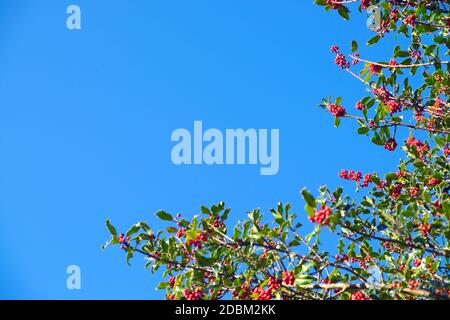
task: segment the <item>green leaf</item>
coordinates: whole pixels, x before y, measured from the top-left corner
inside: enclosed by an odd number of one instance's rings
[[[129,237],[133,235],[134,234],[139,231],[140,228],[139,225],[135,225],[131,227],[127,232],[127,237]]]
[[[115,227],[111,224],[109,219],[107,220],[106,221],[106,225],[111,235],[116,236],[117,236],[117,231]]]
[[[407,51],[398,51],[396,55],[396,57],[410,57],[410,53]]]
[[[166,230],[167,232],[172,233],[177,233],[178,229],[174,227],[167,227]]]
[[[384,142],[380,139],[378,139],[374,137],[374,138],[371,139],[372,142],[377,145],[382,145],[380,146],[384,145]]]
[[[327,0],[315,0],[314,3],[314,4],[318,5],[323,6],[327,5]]]
[[[349,10],[345,5],[344,7],[343,5],[339,7],[338,12],[340,16],[346,20],[349,20]]]
[[[162,290],[167,288],[169,287],[169,283],[167,282],[162,282],[158,284],[157,288],[158,290]]]
[[[369,128],[365,127],[361,127],[357,130],[358,134],[366,134],[369,130]]]
[[[211,214],[211,211],[205,206],[201,206],[201,209],[202,213],[207,215]]]
[[[377,35],[375,36],[369,40],[367,41],[367,45],[371,45],[375,44],[381,39],[380,35]]]
[[[305,206],[305,210],[307,213],[308,217],[312,218],[314,215],[314,207],[312,207],[307,204]]]
[[[352,53],[356,53],[358,50],[358,44],[357,42],[353,40],[351,45],[352,49]]]
[[[133,253],[130,249],[130,252],[129,250],[126,257],[126,261],[128,265],[131,265],[131,262],[130,262],[133,257]]]
[[[334,122],[334,126],[337,128],[339,128],[340,124],[341,120],[340,122],[340,117],[335,117]]]
[[[380,179],[376,176],[373,175],[371,178],[372,182],[379,186],[380,184],[381,186],[381,183]]]
[[[442,204],[444,213],[446,218],[450,221],[450,199],[446,199]]]
[[[162,220],[167,221],[173,221],[173,218],[171,214],[170,216],[170,214],[163,211],[160,211],[156,213],[156,216]]]
[[[304,189],[302,189],[301,194],[308,206],[315,208],[316,206],[316,201],[314,197],[310,194],[308,190]]]
[[[196,251],[195,254],[196,259],[198,263],[201,267],[206,267],[214,265],[216,261],[216,259],[213,259],[204,257]]]

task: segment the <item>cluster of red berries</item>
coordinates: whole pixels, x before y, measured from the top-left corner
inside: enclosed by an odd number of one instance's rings
[[[398,253],[401,253],[402,251],[402,249],[396,246],[389,242],[383,242],[382,245],[385,249]]]
[[[382,180],[380,180],[380,182],[376,187],[381,190],[384,190],[386,186],[386,181]]]
[[[183,290],[183,295],[186,300],[192,301],[201,300],[203,297],[203,290],[200,288],[196,288],[198,289],[192,290],[187,289]]]
[[[406,24],[412,27],[414,27],[416,23],[416,19],[417,19],[415,15],[413,14],[409,15],[402,21]]]
[[[269,277],[268,283],[269,289],[277,291],[281,286],[282,282],[274,277]]]
[[[354,53],[352,57],[353,58],[352,63],[352,65],[357,65],[360,61],[360,57],[359,53]]]
[[[355,300],[360,301],[365,300],[369,300],[369,299],[363,292],[359,291],[355,292],[354,291],[351,295],[351,300]]]
[[[176,236],[177,238],[181,238],[184,237],[185,233],[186,235],[186,230],[185,228],[181,228],[177,231]]]
[[[431,229],[431,225],[428,223],[420,223],[419,228],[418,226],[419,233],[423,236],[421,237],[427,238],[430,233]]]
[[[372,181],[372,174],[367,174],[363,176],[361,172],[359,172],[351,170],[341,170],[340,174],[339,172],[339,177],[346,180],[353,181],[354,181],[359,184],[362,178],[363,182],[359,185],[362,187],[368,187],[368,186]]]
[[[415,187],[411,187],[409,190],[410,196],[412,198],[416,196],[419,192],[420,191],[419,188]]]
[[[383,86],[382,87],[376,88],[373,89],[373,92],[374,96],[375,96],[381,100],[381,101],[386,102],[391,96],[390,92]]]
[[[349,260],[349,258],[347,254],[343,254],[342,257],[338,255],[335,256],[336,261],[340,263],[341,263],[345,262]]]
[[[396,172],[396,176],[399,178],[402,178],[408,175],[408,172],[404,170],[399,170]]]
[[[342,117],[346,115],[346,111],[344,107],[334,104],[330,104],[329,106],[329,110],[334,116],[338,118],[338,117]]]
[[[395,139],[396,138],[391,138],[387,139],[385,143],[384,148],[389,151],[394,151],[397,147],[398,145]]]
[[[323,206],[322,206],[320,210],[316,210],[313,215],[313,216],[309,218],[310,221],[316,223],[324,225],[328,224],[328,218],[331,216],[332,212],[330,208]]]
[[[120,234],[119,238],[118,236],[118,241],[121,245],[120,247],[121,249],[125,249],[127,245],[127,244],[131,239],[131,237],[127,237],[123,234]]]
[[[343,69],[349,69],[350,67],[350,63],[343,54],[339,53],[338,53],[335,58],[334,63],[338,66]]]
[[[395,59],[391,59],[389,62],[389,66],[391,67],[391,71],[399,66],[399,65]]]
[[[293,286],[295,282],[295,277],[293,272],[291,271],[285,271],[282,273],[283,283],[288,286]]]
[[[367,269],[368,265],[366,264],[372,261],[372,258],[369,256],[368,255],[364,257],[353,257],[349,258],[347,254],[343,254],[342,257],[338,255],[335,256],[336,261],[340,263],[349,262],[353,264],[353,263],[358,262],[359,266],[364,269]]]
[[[397,185],[392,188],[391,193],[390,193],[393,198],[396,198],[400,196],[402,191],[403,185],[400,183],[397,184]]]
[[[349,69],[350,67],[350,63],[342,53],[340,53],[340,50],[338,46],[334,45],[330,48],[330,51],[336,55],[334,62],[337,65],[341,68],[344,69]],[[355,60],[353,64],[357,64],[355,62]]]
[[[408,285],[408,286],[411,290],[415,290],[419,287],[420,283],[415,280],[411,280]]]
[[[380,65],[376,64],[371,64],[369,68],[370,68],[370,72],[374,74],[379,74],[382,70],[384,68]]]
[[[120,234],[120,236],[118,238],[119,243],[123,244],[132,239],[130,237],[126,237],[124,234]]]
[[[364,105],[363,107],[362,101],[358,101],[355,106],[356,109],[361,111],[364,109]]]
[[[360,183],[361,179],[363,179],[363,183],[360,185],[363,187],[367,187],[371,181],[371,174],[367,174],[363,177],[361,172],[359,172],[352,170],[341,170],[340,174],[339,172],[339,177],[343,179],[351,181],[355,181],[356,183]]]
[[[224,228],[225,226],[226,225],[222,222],[221,222],[219,218],[216,218],[213,223],[213,226],[216,228]]]
[[[273,298],[273,294],[271,289],[270,288],[266,289],[264,289],[259,286],[258,286],[254,289],[253,294],[255,296],[255,300],[260,301],[265,301],[272,300]]]
[[[449,157],[450,155],[450,148],[449,147],[445,147],[444,149],[444,153],[445,157]]]
[[[439,117],[443,116],[443,115],[445,111],[445,105],[442,99],[438,98],[437,97],[434,104],[428,108],[434,116]],[[434,118],[430,118],[432,119],[428,119],[428,124],[426,124],[430,127],[434,127],[435,125],[436,119]]]
[[[192,240],[188,240],[186,243],[186,245],[196,247],[200,249],[202,248],[204,241],[205,243],[208,239],[208,235],[207,237],[206,233],[201,232],[197,234],[196,238]]]
[[[172,288],[174,287],[176,279],[174,276],[171,276],[169,279],[169,287]]]
[[[433,187],[441,183],[441,180],[433,177],[430,177],[428,180],[428,181],[426,185],[429,187]]]
[[[389,100],[385,103],[389,110],[392,114],[395,113],[399,112],[403,109],[402,108],[399,102],[395,100]]]
[[[363,179],[363,183],[360,184],[360,186],[364,188],[369,186],[368,185],[372,182],[372,174],[369,173],[369,174],[364,175]]]
[[[390,12],[389,17],[390,20],[397,21],[399,17],[399,10],[396,8],[394,9]]]
[[[421,266],[422,265],[422,261],[419,259],[415,259],[413,263],[416,268],[417,266],[417,268]]]
[[[371,4],[371,0],[361,0],[360,7],[363,9],[368,8]]]
[[[339,177],[343,179],[352,181],[359,182],[362,178],[362,174],[361,172],[357,172],[353,170],[343,170],[339,173]]]
[[[247,298],[251,295],[252,291],[250,287],[250,283],[251,282],[247,281],[240,287],[236,288],[232,290],[232,296],[241,300],[245,300]]]
[[[338,54],[340,50],[338,46],[334,45],[332,47],[331,45],[330,52],[333,53]]]
[[[406,144],[406,145],[413,148],[422,156],[424,156],[424,154],[430,150],[428,144],[416,139],[412,136],[411,136],[407,139]]]

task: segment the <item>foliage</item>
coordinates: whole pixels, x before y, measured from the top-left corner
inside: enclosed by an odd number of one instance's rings
[[[321,106],[334,116],[336,127],[345,117],[359,124],[358,134],[366,135],[373,143],[391,151],[401,147],[405,155],[393,172],[384,175],[345,170],[338,174],[341,178],[355,182],[362,197],[357,200],[344,196],[342,187],[333,191],[323,186],[315,196],[305,189],[300,193],[306,202],[305,211],[314,227],[314,231],[304,236],[307,226],[303,227],[289,205],[278,204],[273,210],[270,221],[257,209],[248,213],[248,218],[233,227],[226,224],[230,211],[223,202],[209,207],[201,206],[201,213],[190,220],[161,211],[155,215],[169,224],[166,230],[154,234],[145,222],[136,223],[125,235],[118,235],[116,229],[107,221],[108,228],[112,236],[107,245],[120,245],[129,260],[136,254],[143,254],[148,259],[146,266],[153,272],[164,267],[164,280],[157,288],[166,290],[168,299],[310,299],[449,299],[450,291],[450,224],[450,183],[448,158],[450,154],[449,62],[444,58],[449,55],[450,39],[449,1],[425,0],[410,1],[340,0],[315,0],[316,4],[324,7],[326,11],[335,11],[348,20],[352,6],[363,12],[375,4],[381,11],[375,29],[376,35],[367,42],[368,47],[374,45],[390,31],[408,39],[408,47],[396,46],[387,61],[370,61],[359,56],[357,43],[352,40],[350,56],[346,57],[336,45],[331,48],[337,65],[367,86],[369,94],[357,101],[353,115],[342,106],[342,98],[323,99]],[[336,251],[328,252],[323,249],[320,238],[326,228],[336,235]],[[410,137],[402,143],[398,141],[397,130],[410,130]]]

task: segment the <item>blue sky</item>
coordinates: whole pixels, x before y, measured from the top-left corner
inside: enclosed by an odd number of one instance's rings
[[[154,299],[164,297],[154,289],[159,279],[144,270],[140,257],[128,268],[120,250],[110,249],[103,252],[100,247],[109,237],[103,222],[108,218],[123,230],[139,220],[146,220],[156,229],[162,226],[153,215],[158,209],[193,216],[201,204],[212,204],[222,200],[233,209],[231,219],[245,218],[245,211],[258,207],[266,212],[279,201],[290,202],[296,211],[303,214],[299,190],[305,186],[314,191],[323,184],[333,187],[344,184],[350,194],[354,187],[338,179],[337,173],[343,168],[372,172],[393,168],[400,155],[370,144],[366,137],[355,135],[356,125],[344,120],[341,129],[334,129],[331,117],[317,106],[324,95],[343,96],[343,103],[350,111],[366,90],[360,83],[334,66],[329,47],[336,43],[347,49],[354,38],[362,43],[373,35],[361,15],[346,23],[337,14],[327,14],[310,1],[282,0],[211,1],[113,0],[2,0],[0,6],[0,249],[0,298],[17,299]],[[250,166],[174,166],[171,161],[171,132],[178,128],[192,128],[194,120],[202,120],[206,128],[280,128],[280,170],[277,176],[259,176],[259,168]],[[82,290],[66,290],[66,266],[79,265],[82,271]],[[82,30],[66,29],[66,8],[71,4],[80,5],[82,13]],[[386,56],[386,47],[392,47],[394,39],[387,39],[386,44],[377,48],[362,48],[361,54],[369,58]]]

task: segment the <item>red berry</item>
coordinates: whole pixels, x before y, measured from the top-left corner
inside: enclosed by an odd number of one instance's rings
[[[334,63],[339,66],[339,67],[343,69],[347,69],[350,68],[350,63],[349,63],[344,55],[340,53],[339,52],[336,56]]]
[[[177,238],[181,238],[186,234],[186,230],[185,228],[181,228],[177,231],[176,236]]]
[[[327,0],[327,4],[331,6],[334,9],[339,9],[342,5],[342,0]]]
[[[394,151],[397,147],[398,145],[395,139],[393,138],[389,138],[388,140],[387,138],[386,144],[385,142],[384,148],[389,151]]]
[[[410,27],[414,27],[416,22],[416,16],[413,14],[408,15],[403,21],[406,24],[412,26]]]
[[[365,300],[369,300],[369,299],[363,292],[357,291],[359,292],[355,292],[351,294],[351,300],[358,300],[360,301]]]
[[[293,272],[292,271],[288,272],[289,271],[285,271],[282,273],[283,279],[283,283],[288,286],[293,286],[295,282],[295,277]]]
[[[424,238],[428,237],[429,234],[431,229],[431,225],[428,223],[421,223],[418,228],[420,233]]]
[[[370,67],[370,72],[374,73],[375,74],[379,74],[381,72],[382,68],[382,66],[375,64],[371,64]]]
[[[361,101],[358,101],[355,107],[357,107],[355,108],[359,110],[362,111],[364,107]]]
[[[335,104],[330,104],[329,109],[330,112],[336,117],[342,117],[346,115],[346,109],[341,106],[339,106]]]
[[[311,221],[319,224],[326,225],[328,224],[327,219],[331,216],[332,212],[330,208],[322,206],[323,207],[319,210],[316,210],[314,213],[313,217],[310,218]]]
[[[399,102],[395,100],[389,100],[385,103],[388,107],[391,113],[396,113],[401,111],[402,110],[401,106]]]
[[[330,49],[331,53],[333,53],[338,54],[339,52],[339,47],[335,45],[333,45],[333,47],[332,45]]]
[[[172,288],[174,287],[176,278],[172,276],[171,276],[169,280],[169,287]]]

